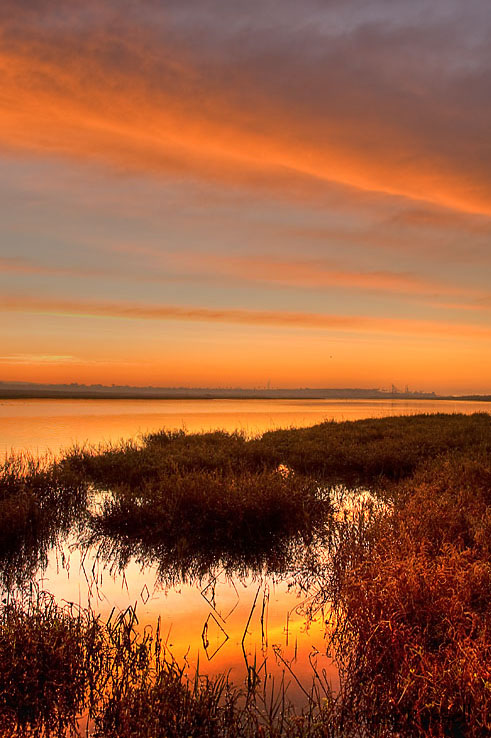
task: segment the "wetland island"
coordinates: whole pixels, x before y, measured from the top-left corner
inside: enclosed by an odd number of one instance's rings
[[[193,433],[161,430],[131,441],[95,448],[75,447],[48,461],[20,453],[5,458],[0,475],[0,664],[0,727],[2,735],[90,735],[99,738],[173,736],[486,736],[490,731],[491,647],[491,416],[487,413],[423,414],[341,422],[329,421],[310,427],[268,431],[255,437],[224,431]]]

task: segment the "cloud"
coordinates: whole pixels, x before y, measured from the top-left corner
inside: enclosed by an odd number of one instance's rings
[[[257,310],[230,308],[216,308],[172,305],[93,301],[23,297],[5,295],[0,298],[0,310],[8,312],[25,312],[30,313],[113,318],[135,320],[147,320],[222,323],[257,326],[274,326],[280,328],[295,328],[362,333],[378,333],[441,336],[457,336],[489,340],[491,336],[491,328],[474,323],[451,322],[410,319],[374,317],[363,315],[345,315],[269,310]]]
[[[414,297],[431,295],[476,297],[483,300],[490,299],[488,295],[472,288],[453,285],[437,279],[429,279],[413,273],[384,270],[365,271],[346,268],[336,260],[316,259],[300,259],[296,258],[284,259],[251,254],[244,256],[233,256],[208,252],[204,254],[184,254],[176,255],[170,260],[173,265],[183,266],[201,275],[210,274],[231,277],[240,281],[261,282],[295,287],[312,288],[332,287],[393,294],[401,294]]]
[[[366,271],[352,269],[333,259],[284,259],[273,256],[251,254],[234,256],[226,253],[201,253],[186,251],[165,254],[157,249],[143,246],[122,244],[113,248],[118,253],[127,253],[145,258],[145,263],[123,269],[120,265],[103,270],[55,267],[13,257],[0,259],[0,274],[35,275],[41,276],[86,278],[101,277],[114,280],[133,280],[137,274],[139,284],[156,283],[202,284],[206,281],[222,284],[234,283],[240,285],[261,284],[289,288],[314,289],[330,288],[361,292],[371,292],[381,295],[401,296],[412,299],[422,299],[422,304],[439,309],[474,311],[489,311],[491,298],[490,294],[469,286],[459,286],[436,279],[430,279],[414,273],[389,270],[378,270]]]
[[[410,12],[405,2],[363,4],[358,2],[249,3],[245,12],[235,2],[224,10],[224,3],[164,3],[148,0],[138,4],[106,0],[102,2],[5,3],[0,17],[2,42],[0,69],[2,76],[0,143],[5,149],[63,156],[157,175],[181,173],[234,183],[252,183],[262,174],[268,177],[308,176],[314,182],[334,182],[362,190],[426,201],[465,212],[491,214],[491,153],[488,146],[491,111],[489,91],[490,56],[485,38],[490,21],[484,4],[476,2],[461,12],[441,3],[422,15],[427,3],[415,2]]]
[[[73,267],[58,267],[36,263],[32,261],[13,257],[0,257],[0,273],[10,273],[24,275],[84,277],[91,277],[104,275],[108,272],[102,270],[77,268]]]
[[[47,354],[29,353],[22,353],[20,354],[16,354],[0,356],[0,363],[5,364],[25,365],[38,364],[51,364],[56,365],[78,363],[79,359],[76,357],[68,355]]]

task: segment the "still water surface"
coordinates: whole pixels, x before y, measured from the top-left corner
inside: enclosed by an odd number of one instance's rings
[[[70,400],[28,399],[24,400],[0,400],[0,456],[12,451],[27,450],[35,454],[55,453],[74,444],[86,444],[93,445],[130,438],[165,427],[169,429],[185,429],[191,432],[220,428],[229,431],[239,429],[252,436],[274,428],[308,426],[327,420],[347,420],[405,414],[442,412],[453,413],[491,412],[491,403],[419,400],[180,400]]]
[[[165,582],[158,570],[158,562],[140,562],[135,557],[122,569],[110,558],[99,555],[97,547],[85,549],[77,543],[77,533],[73,532],[49,551],[46,563],[35,571],[33,578],[41,588],[53,593],[59,602],[71,602],[90,607],[105,619],[115,607],[117,613],[135,605],[140,627],[155,626],[159,617],[169,652],[181,663],[188,663],[191,672],[199,661],[201,671],[210,675],[228,671],[235,683],[244,684],[251,665],[260,671],[261,678],[282,680],[290,683],[289,694],[297,702],[305,698],[299,683],[308,687],[315,666],[335,687],[338,677],[335,663],[327,653],[325,620],[329,613],[319,610],[312,619],[306,617],[310,600],[315,594],[315,581],[310,580],[310,587],[305,590],[300,557],[294,557],[287,571],[209,572],[198,581],[181,576]],[[273,428],[311,425],[327,419],[344,420],[426,412],[491,412],[491,404],[474,402],[388,401],[216,400],[10,400],[0,402],[0,454],[27,449],[36,454],[55,453],[74,444],[96,444],[130,438],[165,427],[197,431],[213,429],[242,430],[248,434],[257,434]]]

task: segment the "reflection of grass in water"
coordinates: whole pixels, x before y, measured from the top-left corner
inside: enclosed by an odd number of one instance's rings
[[[95,452],[74,452],[57,466],[56,475],[64,475],[66,486],[89,483],[112,488],[113,497],[91,521],[94,534],[123,544],[123,562],[134,544],[147,556],[146,542],[163,554],[163,561],[178,573],[197,563],[197,574],[218,557],[241,562],[267,551],[268,542],[278,549],[289,538],[315,538],[327,519],[331,548],[327,567],[300,566],[299,585],[312,594],[306,615],[327,604],[332,611],[332,645],[340,662],[343,689],[334,706],[322,710],[322,701],[308,703],[313,711],[306,720],[277,722],[287,709],[280,700],[270,713],[257,722],[257,701],[245,712],[233,692],[229,702],[224,681],[187,684],[175,663],[152,666],[158,641],[135,639],[124,624],[103,634],[105,687],[98,692],[100,708],[95,717],[99,736],[181,735],[179,721],[191,714],[191,723],[182,722],[188,735],[316,735],[485,736],[490,734],[491,684],[491,562],[490,471],[491,419],[488,415],[458,416],[411,416],[340,424],[327,423],[310,429],[273,432],[253,441],[222,433],[190,436],[166,433],[149,437],[140,449],[130,445]],[[29,487],[36,480],[34,499],[42,501],[45,488],[56,487],[59,481],[46,481],[35,472],[23,481],[0,486],[12,527],[24,532],[29,522]],[[380,505],[368,496],[346,515],[334,509],[309,476],[330,483],[368,483],[388,504]],[[15,523],[14,489],[27,501]],[[293,470],[293,475],[275,472],[280,463]],[[8,665],[10,651],[7,646],[2,654]],[[220,708],[228,704],[229,718]],[[5,643],[14,636],[7,629]],[[213,689],[220,699],[213,703]]]
[[[103,623],[89,611],[56,606],[49,595],[42,593],[22,601],[18,600],[0,608],[0,726],[3,735],[20,736],[76,735],[79,715],[84,711],[91,721],[95,738],[178,738],[182,736],[218,738],[229,736],[329,736],[320,717],[326,708],[323,702],[312,697],[305,712],[298,715],[287,701],[284,685],[247,693],[233,686],[224,675],[211,680],[198,673],[189,678],[167,651],[158,631],[138,633],[136,612],[131,608]]]
[[[0,585],[7,589],[29,579],[39,567],[45,566],[47,562],[47,553],[68,530],[75,518],[83,510],[86,500],[86,486],[82,481],[73,479],[70,473],[55,464],[49,464],[25,454],[8,457],[0,467]]]
[[[142,560],[157,560],[163,579],[203,577],[208,570],[219,567],[229,570],[261,569],[277,570],[284,567],[301,544],[307,545],[323,530],[331,512],[329,497],[313,480],[266,471],[258,473],[246,472],[241,474],[198,472],[172,474],[136,489],[126,486],[114,487],[112,497],[106,499],[99,513],[90,517],[88,544],[98,542],[102,547],[101,553],[112,558],[116,555],[122,566],[135,554]]]
[[[177,586],[184,583],[199,586],[204,582],[222,574],[232,581],[249,577],[268,576],[283,577],[302,568],[311,568],[324,558],[326,535],[310,536],[307,543],[302,537],[277,536],[262,548],[257,547],[245,553],[219,548],[211,549],[207,546],[202,548],[190,547],[185,551],[176,550],[165,541],[158,542],[147,541],[144,537],[128,539],[117,534],[107,535],[93,531],[80,537],[79,543],[83,551],[91,553],[95,560],[107,565],[112,573],[124,571],[131,561],[137,562],[143,569],[150,568],[155,571],[157,583],[166,587]],[[95,552],[90,548],[96,546]]]

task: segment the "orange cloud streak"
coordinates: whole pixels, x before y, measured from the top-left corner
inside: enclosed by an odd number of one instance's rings
[[[150,257],[151,272],[143,271],[137,276],[140,282],[156,282],[173,280],[189,282],[217,276],[235,279],[239,282],[275,284],[294,287],[309,288],[333,287],[417,297],[428,296],[463,297],[466,301],[447,303],[438,302],[432,303],[433,307],[472,310],[490,310],[491,295],[469,287],[459,287],[436,280],[431,280],[409,273],[379,270],[366,272],[344,269],[337,264],[319,260],[293,260],[289,261],[259,256],[234,257],[223,254],[205,254],[191,253],[174,254],[163,259],[161,253],[152,248],[121,247],[131,253],[142,253]],[[0,258],[0,272],[24,275],[34,275],[59,277],[70,276],[81,278],[103,276],[125,276],[124,272],[113,269],[109,270],[55,267],[15,258]],[[168,264],[179,271],[171,277],[170,272],[160,273],[160,267]],[[153,258],[158,258],[159,266],[153,263]]]
[[[283,173],[286,177],[296,173],[365,190],[419,199],[467,212],[491,214],[491,187],[475,186],[451,164],[439,165],[428,156],[419,156],[416,163],[400,167],[398,162],[403,141],[381,139],[378,144],[360,148],[355,130],[339,139],[344,120],[329,121],[333,134],[319,140],[318,121],[285,121],[283,110],[257,100],[253,126],[248,119],[250,113],[240,109],[227,89],[211,84],[196,97],[196,90],[184,92],[187,80],[196,78],[196,71],[186,57],[172,61],[185,83],[158,87],[147,82],[144,75],[124,73],[90,60],[90,48],[77,55],[66,50],[58,52],[39,42],[26,41],[0,53],[2,88],[0,95],[0,146],[9,150],[62,155],[109,164],[120,169],[133,169],[153,173],[183,170],[208,177],[239,181],[247,180],[252,173]],[[151,65],[151,55],[138,59],[140,66]],[[310,138],[302,135],[301,128],[310,126],[314,135]]]
[[[177,265],[183,265],[192,271],[224,275],[252,281],[300,287],[319,288],[328,286],[346,288],[420,296],[427,295],[466,296],[488,300],[490,296],[471,288],[459,287],[436,280],[430,280],[414,274],[387,270],[367,271],[358,271],[342,268],[338,264],[319,260],[283,260],[260,256],[248,256],[242,257],[208,253],[204,255],[175,255],[171,261]]]
[[[491,329],[475,324],[457,322],[453,323],[447,322],[392,318],[388,318],[280,311],[271,311],[228,308],[215,309],[200,307],[165,305],[148,305],[125,302],[106,302],[6,296],[1,296],[0,301],[0,310],[22,312],[145,320],[169,320],[209,322],[316,329],[355,332],[447,336],[461,336],[489,340],[491,336]]]
[[[72,268],[57,267],[47,266],[22,259],[12,258],[0,258],[0,273],[9,273],[27,275],[54,276],[92,277],[107,274],[102,270],[95,270]]]

